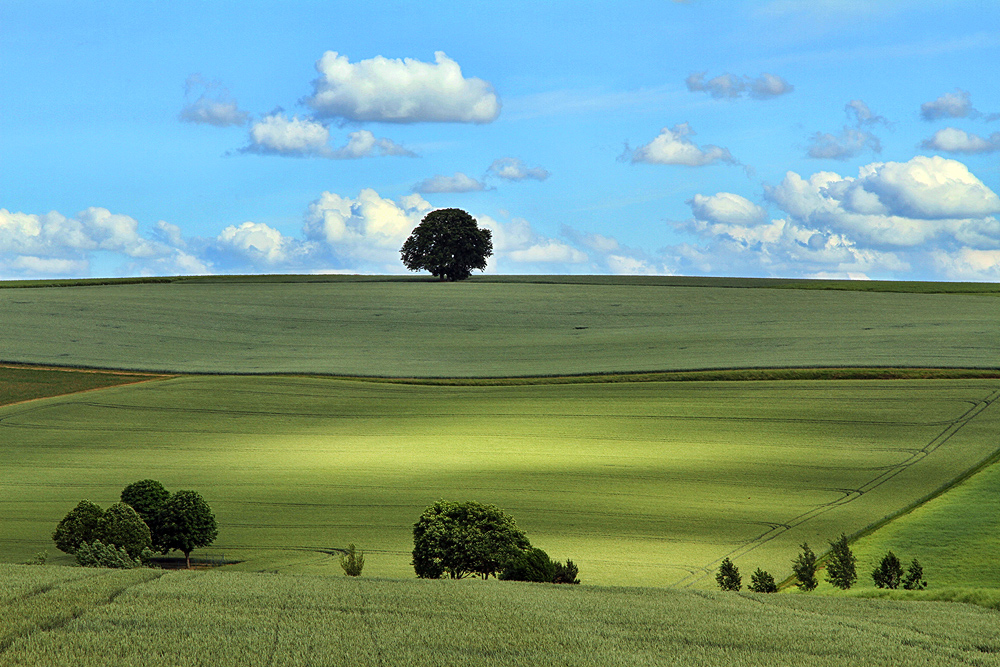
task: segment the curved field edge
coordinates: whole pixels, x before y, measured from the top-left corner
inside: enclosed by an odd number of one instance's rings
[[[152,654],[163,664],[245,665],[250,664],[379,664],[435,666],[456,665],[679,665],[815,666],[916,664],[932,666],[1000,664],[996,612],[969,605],[786,595],[765,595],[469,581],[397,581],[225,572],[182,572],[152,573],[95,571],[86,575],[77,568],[0,565],[0,592],[15,591],[17,626],[6,630],[0,649],[0,664],[45,664],[104,665],[112,651],[118,666],[147,665]]]
[[[224,372],[200,372],[166,373],[153,371],[52,364],[42,366],[26,363],[0,361],[0,405],[7,405],[5,382],[16,383],[19,377],[37,373],[98,373],[107,378],[107,384],[94,383],[94,388],[161,378],[186,376],[315,377],[336,380],[379,383],[442,386],[512,386],[558,384],[616,383],[641,382],[727,382],[825,380],[920,380],[953,379],[1000,379],[1000,368],[835,367],[699,369],[680,371],[653,371],[592,373],[565,375],[544,375],[481,377],[404,377],[324,373]],[[75,391],[76,384],[66,375],[66,391],[61,391],[56,383],[52,383],[52,393],[39,393],[37,397],[54,396]],[[39,385],[46,380],[38,379]]]

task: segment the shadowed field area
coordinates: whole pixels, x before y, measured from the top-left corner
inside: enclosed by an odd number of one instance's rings
[[[11,289],[0,289],[0,357],[5,361],[181,372],[260,373],[319,373],[362,376],[433,377],[531,376],[687,369],[872,366],[996,368],[1000,337],[1000,300],[983,286],[958,285],[959,293],[930,293],[948,288],[947,284],[896,284],[900,292],[862,291],[853,284],[817,281],[703,280],[578,277],[473,280],[451,284],[417,279],[265,276]]]

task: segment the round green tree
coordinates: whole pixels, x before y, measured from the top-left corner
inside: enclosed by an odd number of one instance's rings
[[[760,593],[775,593],[779,590],[773,577],[774,576],[758,567],[751,576],[751,585],[748,587],[750,591]]]
[[[99,522],[97,532],[98,538],[103,544],[116,546],[125,550],[131,559],[138,558],[142,551],[151,547],[152,543],[150,530],[135,509],[127,504],[121,502],[112,505],[105,511]]]
[[[74,554],[81,544],[85,542],[90,542],[98,538],[99,523],[104,515],[104,510],[96,504],[84,499],[61,520],[52,536],[57,548],[65,553]]]
[[[903,567],[898,557],[890,550],[881,560],[878,566],[873,570],[871,575],[876,587],[881,588],[896,589],[900,586],[903,576]]]
[[[531,546],[527,537],[516,525],[515,520],[497,507],[472,501],[461,503],[438,501],[424,511],[413,528],[414,544],[412,563],[418,578],[439,578],[446,574],[451,578],[458,579],[471,575],[478,575],[485,579],[495,574]]]
[[[436,210],[427,214],[404,243],[400,251],[402,260],[407,269],[414,271],[426,270],[439,279],[454,281],[469,278],[473,269],[485,270],[487,259],[493,252],[491,230],[478,228],[476,219],[461,209],[448,208]]]
[[[164,504],[156,519],[158,528],[155,548],[164,554],[172,550],[178,550],[184,554],[189,569],[190,567],[190,554],[194,549],[210,545],[217,536],[218,532],[216,520],[208,504],[201,495],[194,491],[185,490],[174,492]]]
[[[122,490],[120,500],[134,509],[146,524],[152,528],[152,524],[156,516],[170,495],[160,482],[150,479],[145,479],[130,484]]]

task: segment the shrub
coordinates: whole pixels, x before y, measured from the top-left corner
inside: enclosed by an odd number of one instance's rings
[[[922,590],[927,587],[927,583],[923,578],[923,568],[915,558],[909,567],[905,576],[902,582],[904,590]]]
[[[553,579],[553,583],[560,584],[579,584],[578,573],[578,568],[571,560],[567,559],[565,566],[561,562],[555,561],[556,573]]]
[[[846,535],[842,534],[838,540],[830,542],[831,548],[830,559],[827,564],[827,581],[843,590],[849,589],[857,579],[855,563],[856,559],[848,544]]]
[[[532,548],[521,553],[511,561],[507,565],[497,577],[502,580],[548,583],[555,582],[557,571],[556,563],[552,561],[544,550],[537,548]]]
[[[778,589],[773,576],[767,572],[757,568],[751,577],[751,584],[749,587],[749,591],[760,593],[776,593]]]
[[[81,543],[97,540],[99,524],[105,512],[97,505],[87,500],[82,500],[61,520],[52,536],[57,548],[65,553],[74,554]]]
[[[141,559],[131,558],[125,549],[111,544],[106,545],[100,539],[80,544],[75,553],[77,561],[83,567],[99,567],[121,569],[133,569],[142,565]]]
[[[727,556],[722,562],[717,573],[716,578],[718,584],[721,590],[726,591],[739,591],[742,587],[742,581],[737,567],[731,561]]]
[[[871,575],[876,587],[880,588],[897,589],[901,582],[903,574],[903,569],[900,561],[891,550],[881,560],[878,566],[873,570]]]
[[[361,575],[364,565],[364,553],[356,548],[356,544],[352,543],[348,545],[345,553],[340,558],[340,564],[346,575],[356,577]]]
[[[813,591],[818,585],[818,581],[816,577],[816,571],[817,567],[815,554],[805,542],[801,544],[802,553],[794,560],[792,565],[794,573],[797,579],[796,586],[802,590],[807,591]]]
[[[120,502],[112,505],[105,511],[98,524],[97,537],[106,545],[114,545],[125,549],[131,559],[135,559],[146,549],[150,548],[152,544],[150,530],[135,509],[128,505]]]
[[[25,561],[24,565],[45,565],[47,558],[47,551],[44,550],[37,552],[35,556]]]

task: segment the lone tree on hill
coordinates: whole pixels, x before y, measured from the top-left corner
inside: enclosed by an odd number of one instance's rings
[[[413,527],[414,544],[412,563],[418,578],[439,578],[446,574],[451,578],[458,579],[475,574],[485,579],[496,574],[523,552],[530,548],[529,540],[517,526],[513,518],[494,505],[486,505],[473,501],[458,503],[441,500],[426,509]]]
[[[896,555],[890,550],[881,560],[878,566],[873,570],[871,575],[876,587],[880,588],[897,589],[902,581],[903,573],[902,564]]]
[[[190,554],[194,549],[211,545],[218,533],[217,524],[210,507],[201,495],[194,491],[184,490],[176,492],[166,501],[157,517],[157,541],[154,547],[164,554],[174,549],[184,552],[188,568],[190,568]]]
[[[796,586],[805,591],[812,591],[819,585],[816,576],[817,563],[815,553],[809,548],[808,544],[804,542],[801,546],[803,552],[792,562],[793,571],[797,579]]]
[[[846,535],[842,534],[838,540],[830,542],[831,548],[830,558],[827,564],[827,581],[843,590],[849,589],[857,579],[855,563],[856,559],[848,544]]]
[[[742,580],[737,567],[731,561],[727,556],[722,562],[716,575],[717,582],[721,590],[726,591],[739,591],[742,587]]]
[[[473,269],[485,270],[487,259],[493,252],[491,230],[479,228],[475,219],[462,209],[449,208],[436,210],[427,214],[405,242],[400,250],[402,260],[407,269],[414,271],[426,270],[439,279],[454,281],[467,279]]]

